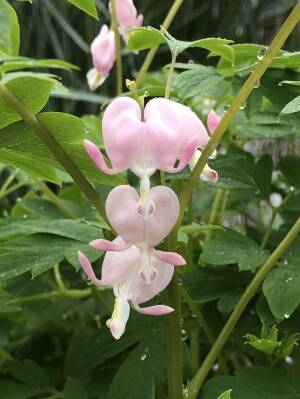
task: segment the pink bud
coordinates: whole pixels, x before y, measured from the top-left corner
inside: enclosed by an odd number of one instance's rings
[[[89,71],[87,75],[89,86],[91,90],[94,90],[101,85],[108,75],[114,64],[116,56],[115,45],[115,39],[114,32],[108,29],[107,25],[103,25],[99,34],[94,40],[91,45],[91,51],[94,68]]]
[[[208,128],[211,134],[213,134],[218,126],[220,122],[221,118],[218,116],[214,110],[211,110],[209,113],[207,118],[207,122]]]
[[[134,5],[133,0],[115,0],[117,19],[118,24],[120,32],[126,42],[128,38],[128,34],[131,29],[140,27],[143,22],[143,16],[141,15],[137,16],[137,11]],[[111,13],[111,2],[109,7]]]

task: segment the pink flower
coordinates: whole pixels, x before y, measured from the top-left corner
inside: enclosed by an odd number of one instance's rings
[[[95,90],[104,82],[113,66],[115,61],[116,56],[115,45],[115,37],[114,32],[107,27],[107,25],[103,25],[99,34],[94,40],[91,45],[91,51],[93,63],[94,68],[89,71],[87,75],[87,78],[90,90]]]
[[[161,315],[171,313],[173,309],[164,305],[159,305],[141,308],[140,304],[148,301],[164,290],[171,280],[174,272],[174,266],[157,258],[154,254],[150,256],[149,262],[156,271],[156,278],[151,284],[147,284],[141,277],[139,272],[143,257],[142,251],[136,246],[132,246],[121,253],[108,251],[105,256],[102,268],[102,276],[101,280],[96,278],[94,271],[87,257],[82,253],[78,251],[78,258],[89,280],[95,284],[101,286],[112,286],[116,299],[113,313],[107,324],[114,338],[118,339],[123,335],[130,312],[129,301],[138,312],[149,315]],[[115,246],[123,246],[124,242],[121,237],[117,237],[113,242]]]
[[[126,42],[128,38],[128,34],[131,29],[140,27],[143,22],[143,15],[137,16],[137,11],[134,5],[133,0],[115,0],[116,7],[117,21],[119,28],[120,33],[123,37]],[[110,12],[111,10],[111,2],[110,4]]]
[[[152,265],[151,259],[153,256],[165,262],[178,266],[185,264],[185,260],[178,254],[171,252],[158,251],[154,249],[169,233],[174,226],[179,215],[179,202],[176,195],[170,188],[162,186],[158,186],[149,190],[148,194],[145,193],[147,198],[140,198],[135,189],[129,186],[124,185],[115,188],[111,191],[106,201],[106,211],[108,219],[122,240],[112,242],[102,239],[94,240],[90,244],[93,248],[102,251],[124,251],[134,245],[140,249],[142,258],[139,270],[139,274],[146,284],[150,284],[157,278],[157,272]]]
[[[145,108],[143,113],[138,103],[131,98],[121,97],[113,101],[107,108],[104,114],[102,126],[104,143],[107,154],[112,164],[112,168],[108,167],[99,149],[89,141],[85,140],[85,147],[89,155],[94,162],[104,173],[113,174],[130,169],[139,177],[151,176],[157,169],[171,173],[183,170],[194,154],[197,146],[205,146],[209,139],[207,132],[199,118],[187,107],[169,100],[161,98],[156,98],[149,101]],[[178,158],[180,161],[177,167],[173,166]]]

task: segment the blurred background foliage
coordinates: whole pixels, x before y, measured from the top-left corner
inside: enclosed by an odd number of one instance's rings
[[[62,111],[80,114],[96,112],[99,103],[113,92],[115,84],[114,79],[108,79],[97,96],[88,92],[85,75],[92,65],[89,53],[89,45],[98,32],[103,23],[110,23],[107,1],[97,0],[99,22],[62,0],[33,0],[32,4],[22,1],[14,0],[10,3],[15,7],[20,21],[22,39],[20,55],[36,58],[60,58],[79,66],[82,70],[77,73],[64,72],[62,76],[65,85],[75,89],[80,98],[89,100],[89,102],[77,102],[69,101],[59,102],[57,106]],[[171,33],[177,38],[183,40],[190,40],[208,37],[221,37],[230,39],[237,43],[250,43],[269,44],[281,25],[296,2],[295,0],[185,0],[184,5],[179,11],[170,29]],[[149,25],[159,27],[172,4],[172,0],[136,0],[135,3],[139,12],[145,15],[145,26]],[[135,75],[145,56],[145,51],[137,55],[128,53],[126,47],[123,46],[124,74],[131,78]],[[206,59],[206,53],[199,48],[192,51],[187,50],[178,60],[182,62],[193,60],[198,63],[216,63],[216,58]],[[153,70],[165,65],[170,61],[169,51],[166,46],[161,46],[153,64]],[[300,32],[300,26],[298,25],[285,45],[285,49],[292,51],[299,48]],[[49,108],[53,107],[53,103],[49,102]]]

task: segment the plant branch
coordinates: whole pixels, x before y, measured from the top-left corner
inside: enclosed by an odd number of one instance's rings
[[[209,223],[210,225],[215,224],[216,220],[217,220],[218,212],[220,208],[224,196],[225,190],[222,188],[218,188],[216,192],[212,207],[209,219]],[[211,238],[212,232],[211,230],[208,230],[205,236],[205,240],[209,240]]]
[[[71,176],[75,182],[80,188],[92,203],[106,222],[110,225],[106,215],[104,205],[98,194],[91,184],[88,181],[70,157],[66,154],[64,150],[47,129],[39,120],[37,116],[31,113],[24,105],[3,83],[0,83],[0,95],[10,107],[14,109],[33,130],[42,141],[51,151],[64,168]]]
[[[173,77],[175,66],[176,60],[176,56],[174,55],[172,55],[172,58],[169,70],[166,87],[165,92],[165,98],[169,99],[170,97],[171,88],[172,84]]]
[[[138,74],[136,78],[136,87],[138,88],[141,84],[143,80],[145,75],[150,67],[159,47],[155,47],[151,49],[150,49],[141,68],[140,69]],[[162,27],[167,30],[171,24],[177,13],[184,0],[174,0],[173,6],[170,9],[164,21],[163,22]]]
[[[208,161],[209,157],[213,152],[219,143],[233,119],[238,112],[241,106],[247,99],[273,60],[300,19],[300,2],[298,2],[277,34],[262,59],[248,78],[237,95],[215,131],[207,145],[204,149],[201,156],[182,191],[180,198],[180,215],[172,233],[174,239],[176,239],[177,233],[182,221],[185,209],[189,201],[192,192],[197,182],[200,175]]]
[[[115,0],[111,0],[111,4],[112,18],[111,25],[113,32],[114,30],[115,38],[116,60],[116,65],[117,87],[117,95],[118,95],[122,94],[123,90],[123,69],[122,65],[121,46],[121,41],[119,32],[118,27],[117,19],[116,2]]]
[[[209,353],[198,371],[188,386],[189,395],[189,399],[196,399],[201,387],[220,352],[242,314],[269,272],[274,267],[277,262],[287,250],[293,242],[300,232],[300,217],[296,222],[283,240],[259,270],[254,278],[248,286],[242,296],[239,302],[230,316]]]

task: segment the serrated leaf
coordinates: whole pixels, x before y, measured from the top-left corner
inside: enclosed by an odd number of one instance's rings
[[[96,7],[95,0],[68,0],[68,2],[86,13],[91,16],[98,20],[99,19],[98,16]]]
[[[0,51],[8,54],[14,56],[18,55],[20,42],[20,30],[17,16],[15,11],[13,7],[5,0],[0,0]]]
[[[248,237],[236,232],[232,230],[228,230],[224,233],[218,233],[218,237],[204,242],[203,252],[200,256],[200,260],[205,263],[216,265],[238,264],[240,270],[249,270],[254,271],[260,266],[261,266],[268,256],[267,252],[263,250],[252,240]]]

